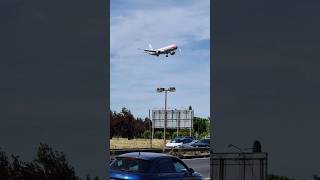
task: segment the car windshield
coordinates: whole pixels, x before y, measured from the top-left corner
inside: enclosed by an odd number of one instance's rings
[[[185,138],[183,142],[185,143],[189,143],[193,141],[191,140],[193,139],[187,138],[186,139]]]
[[[200,143],[208,143],[209,145],[210,141],[209,139],[204,139],[200,141],[202,142]]]
[[[148,169],[150,162],[146,160],[136,158],[126,157],[117,157],[110,166],[110,169],[115,170],[125,171],[134,172],[146,172]]]
[[[179,143],[183,141],[182,139],[178,138],[174,139],[170,142],[173,143]]]

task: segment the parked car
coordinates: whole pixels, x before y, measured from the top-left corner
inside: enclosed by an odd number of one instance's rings
[[[210,139],[201,139],[203,140],[199,140],[198,142],[191,144],[191,146],[196,147],[210,147]]]
[[[198,180],[202,180],[203,178],[201,174],[188,167],[185,163],[178,158],[170,155],[160,153],[144,152],[135,152],[131,153],[128,153],[117,156],[114,161],[110,165],[110,180],[120,180],[125,179],[130,180],[130,179],[153,180],[163,180],[167,179],[174,180],[182,180],[187,179]]]
[[[178,147],[185,148],[193,148],[192,144],[196,143],[197,142],[199,141],[197,140],[193,140],[192,142],[183,144],[180,146]]]
[[[183,144],[190,143],[194,140],[193,139],[192,137],[177,137],[173,139],[170,141],[170,142],[166,144],[166,147],[174,148],[175,147],[179,147],[183,145]]]

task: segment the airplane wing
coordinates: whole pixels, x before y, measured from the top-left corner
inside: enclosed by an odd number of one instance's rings
[[[138,50],[142,50],[147,53],[150,52],[156,53],[158,51],[154,50],[144,49],[138,48]]]
[[[152,50],[150,50],[144,49],[145,52],[154,52],[154,53],[158,51]]]

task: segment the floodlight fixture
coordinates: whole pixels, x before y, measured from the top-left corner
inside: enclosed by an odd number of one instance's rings
[[[157,88],[157,92],[161,92],[165,91],[165,88]]]
[[[168,90],[171,92],[175,92],[176,88],[175,90],[175,87],[170,87]]]

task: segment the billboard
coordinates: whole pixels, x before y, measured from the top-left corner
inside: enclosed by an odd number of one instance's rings
[[[176,128],[184,129],[188,129],[193,128],[193,123],[192,123],[194,112],[193,110],[181,110],[176,109],[172,110],[167,110],[167,128],[170,129],[178,129]],[[152,124],[153,128],[164,128],[165,110],[152,110]]]

